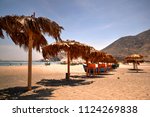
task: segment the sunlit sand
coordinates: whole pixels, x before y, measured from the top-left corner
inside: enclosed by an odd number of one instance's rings
[[[53,64],[49,65],[51,66],[39,65],[33,65],[33,75],[32,82],[33,90],[29,91],[26,91],[27,81],[27,66],[0,66],[0,99],[37,99],[61,100],[150,100],[150,64],[144,63],[139,66],[139,70],[138,72],[131,69],[133,68],[132,64],[126,65],[120,64],[119,68],[102,75],[97,75],[93,77],[86,77],[86,73],[85,73],[82,65],[77,65],[71,66],[71,78],[72,80],[68,82],[64,80],[67,69],[67,65]]]

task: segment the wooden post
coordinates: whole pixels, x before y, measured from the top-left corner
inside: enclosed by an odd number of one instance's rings
[[[32,37],[32,33],[30,30],[29,35],[29,45],[28,58],[28,90],[31,90],[32,89],[31,85],[33,84],[31,84],[32,78],[32,48],[33,42]]]
[[[32,51],[33,43],[33,39],[32,38],[33,34],[31,30],[29,30],[29,44],[28,57],[28,90],[31,90],[32,88]],[[35,11],[32,16],[31,14],[31,17],[35,17]]]
[[[86,76],[90,75],[88,73],[88,59],[86,59],[86,66],[87,64],[86,69]]]
[[[138,63],[136,63],[136,68],[138,71]]]
[[[70,76],[70,51],[68,49],[67,56],[67,66],[68,74],[66,74],[66,79],[69,80]]]
[[[135,69],[135,62],[133,62],[133,69]]]
[[[138,72],[138,64],[136,60],[135,63],[135,68]]]
[[[107,61],[106,66],[106,72],[109,72],[108,63]]]
[[[101,70],[100,72],[101,67],[99,67],[99,63],[98,61],[98,66],[97,71],[98,69],[97,74],[100,74]]]

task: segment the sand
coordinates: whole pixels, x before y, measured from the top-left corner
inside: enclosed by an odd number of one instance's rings
[[[106,74],[99,75],[92,77],[86,77],[82,65],[77,65],[71,66],[71,81],[67,82],[64,80],[67,66],[58,64],[51,64],[50,66],[40,65],[33,65],[33,76],[32,80],[33,90],[29,91],[26,91],[27,81],[27,66],[0,66],[0,99],[4,100],[5,99],[22,99],[27,100],[27,99],[31,100],[35,99],[54,100],[150,100],[150,63],[144,63],[139,66],[140,71],[138,72],[132,70],[132,64],[128,65],[120,64],[119,68],[109,72]]]

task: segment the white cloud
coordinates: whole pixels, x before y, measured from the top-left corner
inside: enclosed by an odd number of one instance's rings
[[[102,30],[110,28],[113,26],[113,23],[109,23],[111,24],[107,24],[101,27]]]

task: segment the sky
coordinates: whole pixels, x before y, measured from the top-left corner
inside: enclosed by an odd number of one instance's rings
[[[74,40],[93,46],[95,49],[100,50],[104,48],[121,37],[131,35],[135,35],[146,30],[150,29],[150,0],[0,0],[0,16],[13,15],[26,15],[30,16],[35,12],[35,17],[46,17],[56,22],[60,25],[64,27],[64,29],[61,34],[61,38],[65,40],[67,39]],[[28,52],[21,48],[15,45],[9,37],[5,36],[5,39],[0,39],[0,60],[27,60],[28,56]],[[42,59],[42,53],[37,52],[33,50],[33,60],[37,60]],[[50,44],[56,41],[51,37],[45,36],[49,43]]]

